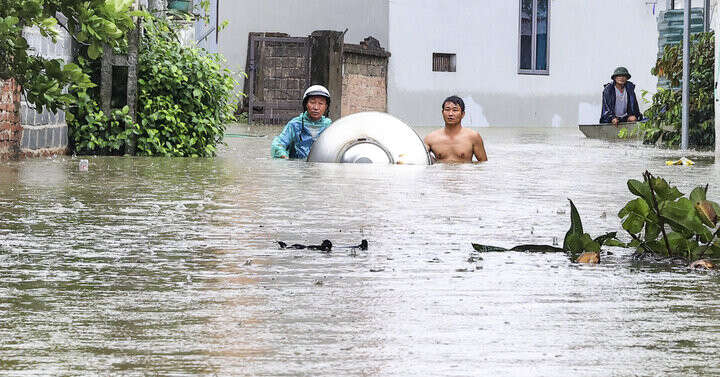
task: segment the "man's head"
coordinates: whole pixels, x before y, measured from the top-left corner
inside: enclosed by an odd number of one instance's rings
[[[465,114],[465,106],[464,102],[460,97],[456,96],[450,96],[444,100],[442,108],[443,119],[444,119],[446,126],[451,126],[460,124]]]
[[[614,82],[619,85],[624,86],[626,83],[631,77],[631,76],[627,68],[623,67],[617,67],[611,77]]]
[[[311,120],[316,121],[322,118],[322,116],[326,114],[330,104],[330,95],[328,90],[323,85],[313,85],[306,90],[303,97],[303,107],[306,112],[307,110],[308,115]]]

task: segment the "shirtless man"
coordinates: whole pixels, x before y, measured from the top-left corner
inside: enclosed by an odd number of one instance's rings
[[[475,131],[462,127],[461,122],[465,114],[465,108],[464,101],[460,98],[456,96],[450,96],[443,102],[442,113],[445,124],[444,128],[432,132],[425,137],[424,141],[428,150],[433,153],[437,162],[450,163],[466,163],[473,162],[473,154],[479,163],[488,160],[485,150],[482,137]]]

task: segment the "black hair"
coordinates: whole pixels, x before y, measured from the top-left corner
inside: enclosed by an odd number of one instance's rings
[[[444,105],[448,102],[455,104],[459,106],[460,106],[462,112],[466,111],[465,110],[465,105],[463,99],[455,95],[452,96],[448,97],[443,101],[442,107],[444,110]]]

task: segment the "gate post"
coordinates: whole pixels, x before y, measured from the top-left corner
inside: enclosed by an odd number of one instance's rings
[[[313,32],[310,37],[311,49],[311,85],[318,84],[326,86],[330,92],[332,99],[330,109],[330,117],[335,120],[339,118],[341,114],[343,52],[344,44],[344,32],[323,30]]]
[[[138,95],[138,85],[137,81],[138,71],[138,58],[139,40],[141,23],[138,19],[135,29],[128,33],[128,55],[115,55],[110,47],[105,45],[103,49],[103,54],[101,64],[101,85],[100,89],[101,103],[102,110],[109,119],[111,117],[112,81],[112,71],[114,66],[127,66],[128,70],[126,92],[126,103],[129,109],[129,114],[133,123],[137,122],[136,114]],[[134,133],[131,133],[125,147],[125,154],[130,155],[135,155],[136,137]],[[125,124],[126,129],[131,128],[133,124]]]
[[[20,155],[20,145],[22,133],[22,127],[20,123],[20,116],[19,112],[20,106],[20,88],[13,78],[5,81],[0,80],[0,160],[5,159],[17,159]]]

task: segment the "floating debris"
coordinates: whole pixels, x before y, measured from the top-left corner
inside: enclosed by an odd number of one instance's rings
[[[699,260],[692,262],[689,266],[689,268],[694,269],[706,269],[710,270],[715,268],[715,266],[712,262],[702,259],[704,260]]]
[[[87,172],[89,169],[89,161],[86,159],[81,159],[79,162],[78,169],[79,167],[79,171],[83,172]]]
[[[684,166],[691,166],[695,164],[695,162],[685,157],[682,157],[681,159],[674,161],[670,160],[666,161],[666,165],[669,166],[677,165]]]
[[[287,243],[281,241],[277,241],[278,245],[279,245],[280,249],[303,249],[314,250],[318,250],[326,252],[330,252],[332,249],[332,244],[330,240],[325,240],[319,245],[309,245],[295,244],[288,246]]]
[[[588,252],[581,254],[577,259],[577,263],[593,264],[597,264],[600,262],[600,258],[599,253],[589,252]]]

